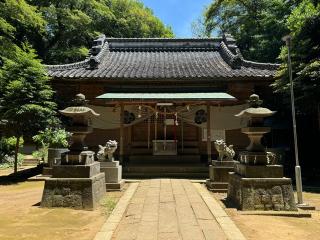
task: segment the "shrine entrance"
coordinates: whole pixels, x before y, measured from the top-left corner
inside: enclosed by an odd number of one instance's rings
[[[186,173],[190,174],[198,167],[198,176],[202,177],[207,174],[207,165],[211,160],[212,145],[210,131],[207,137],[210,141],[202,142],[203,127],[211,130],[210,107],[229,101],[233,101],[236,99],[229,94],[223,93],[142,93],[107,93],[98,97],[98,99],[104,99],[106,105],[119,109],[120,117],[119,157],[121,162],[124,167],[124,175],[127,176],[131,173],[137,173],[137,176],[141,177],[144,171],[150,178],[154,169],[157,175],[172,177],[180,174],[183,177]]]

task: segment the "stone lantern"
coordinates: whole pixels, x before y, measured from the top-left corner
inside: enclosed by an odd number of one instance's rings
[[[72,119],[72,125],[66,129],[72,133],[72,143],[67,153],[62,154],[61,159],[61,165],[54,166],[52,172],[52,178],[46,179],[41,205],[43,207],[71,207],[81,209],[93,209],[98,206],[99,200],[106,194],[105,181],[105,174],[100,172],[100,163],[95,161],[94,160],[94,152],[88,150],[85,144],[85,139],[86,135],[93,131],[90,125],[92,119],[90,118],[100,116],[86,105],[85,95],[79,93],[75,98],[72,106],[60,111],[61,114]]]
[[[234,116],[249,119],[248,127],[242,128],[242,132],[247,135],[250,140],[250,144],[245,151],[239,153],[239,163],[236,163],[234,172],[229,173],[228,200],[233,202],[242,210],[285,210],[289,211],[296,210],[291,180],[290,178],[283,177],[283,166],[275,164],[272,159],[273,154],[267,152],[265,147],[261,143],[261,139],[266,133],[270,132],[271,128],[263,126],[263,122],[264,118],[274,115],[276,113],[266,108],[260,107],[262,103],[258,95],[253,94],[248,101],[250,107]]]

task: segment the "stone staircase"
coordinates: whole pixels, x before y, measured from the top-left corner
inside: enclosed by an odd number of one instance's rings
[[[25,155],[24,160],[22,164],[22,166],[36,166],[40,163],[39,159],[35,158],[31,155]]]
[[[201,179],[205,179],[209,177],[209,170],[207,164],[201,162],[200,155],[189,155],[167,156],[139,155],[129,156],[129,162],[123,165],[123,174],[124,178],[168,178],[166,177],[175,178],[184,178]]]

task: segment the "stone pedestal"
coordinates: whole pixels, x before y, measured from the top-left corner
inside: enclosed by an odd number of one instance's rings
[[[105,195],[106,191],[105,184],[105,174],[100,172],[100,163],[93,161],[94,153],[90,151],[84,151],[79,154],[67,153],[62,159],[61,163],[67,163],[70,165],[61,165],[53,166],[52,174],[52,178],[46,180],[41,203],[41,207],[69,207],[79,209],[84,209],[91,210],[97,207],[101,198]]]
[[[215,192],[227,192],[228,190],[229,172],[233,172],[234,170],[234,166],[237,161],[221,161],[213,160],[211,165],[209,167],[209,177],[211,178],[206,180],[206,185],[209,190]]]
[[[293,211],[297,210],[294,197],[291,179],[283,177],[283,170],[281,165],[248,165],[241,163],[237,163],[235,166],[235,172],[229,173],[228,200],[232,201],[241,210],[265,210],[288,211]]]
[[[43,168],[42,175],[47,176],[52,176],[52,170],[54,165],[60,165],[61,163],[61,154],[62,154],[69,151],[67,148],[49,148],[48,151],[48,163]]]
[[[122,190],[122,189],[124,185],[124,180],[122,180],[122,167],[119,163],[119,161],[113,161],[111,162],[100,162],[101,165],[100,170],[101,172],[105,174],[105,181],[106,189],[107,191]]]

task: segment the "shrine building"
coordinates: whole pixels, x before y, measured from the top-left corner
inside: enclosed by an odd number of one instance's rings
[[[232,36],[226,34],[222,37],[202,39],[121,38],[107,38],[103,35],[94,41],[88,57],[83,61],[70,64],[46,66],[59,103],[66,106],[77,93],[85,94],[89,106],[101,115],[92,119],[93,132],[86,139],[89,148],[95,151],[108,140],[118,140],[119,146],[116,155],[124,167],[124,176],[188,176],[201,177],[207,174],[207,164],[216,157],[213,141],[217,139],[224,139],[228,145],[232,144],[236,152],[245,148],[249,142],[246,136],[240,132],[240,128],[246,126],[247,122],[233,116],[248,106],[246,101],[251,94],[258,93],[262,99],[271,96],[272,90],[269,86],[273,81],[278,64],[253,62],[244,59]]]

